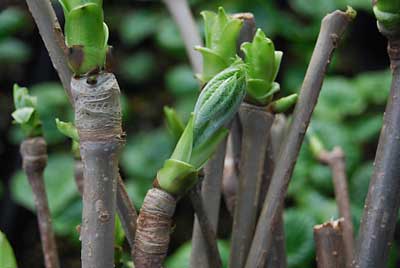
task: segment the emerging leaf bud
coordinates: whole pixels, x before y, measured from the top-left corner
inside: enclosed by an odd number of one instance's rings
[[[104,22],[104,18],[101,0],[59,0],[63,8],[65,19],[65,28],[64,26],[66,44],[69,49],[69,62],[71,70],[77,75],[82,75],[94,70],[103,68],[105,64],[105,60],[108,47],[107,45],[108,39],[108,27]]]
[[[33,137],[42,135],[42,124],[36,109],[37,105],[37,101],[36,97],[29,95],[28,89],[24,87],[19,87],[16,83],[13,88],[13,92],[15,111],[11,115],[13,118],[15,123],[19,124],[23,132],[26,137]]]
[[[236,54],[236,42],[243,22],[239,19],[233,18],[227,15],[222,7],[219,7],[218,14],[210,11],[203,11],[201,14],[204,20],[205,28],[205,47],[197,47],[195,48],[203,54],[203,74],[197,74],[202,83],[208,82],[211,78],[234,62]]]
[[[263,105],[267,104],[268,102],[272,100],[273,94],[279,91],[280,87],[278,83],[274,82],[278,73],[283,53],[280,51],[275,51],[273,42],[265,36],[264,32],[260,29],[258,29],[251,43],[247,42],[242,44],[241,48],[245,54],[245,62],[248,66],[248,80],[247,91],[250,97],[257,102]]]

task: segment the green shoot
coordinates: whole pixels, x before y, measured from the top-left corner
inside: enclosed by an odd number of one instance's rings
[[[24,87],[20,87],[14,83],[13,92],[15,111],[10,115],[14,118],[14,123],[19,124],[23,132],[26,137],[33,137],[42,135],[42,125],[38,114],[36,110],[37,105],[37,101],[36,97],[29,95],[28,89]]]

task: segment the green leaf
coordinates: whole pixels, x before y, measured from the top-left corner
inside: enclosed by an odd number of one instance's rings
[[[218,14],[210,11],[203,11],[201,14],[204,20],[205,30],[205,47],[197,47],[196,49],[202,53],[203,57],[203,73],[198,75],[198,76],[202,83],[208,82],[211,78],[234,62],[236,55],[236,42],[243,23],[240,19],[233,18],[227,15],[222,7],[219,7]]]
[[[12,117],[15,119],[15,123],[19,124],[26,137],[31,137],[38,136],[42,134],[41,122],[38,115],[36,111],[36,98],[29,95],[28,89],[19,86],[15,84],[13,90],[14,103],[16,110],[12,113]]]
[[[174,139],[178,141],[182,134],[185,128],[184,124],[183,123],[174,109],[166,106],[164,106],[164,114],[166,121],[167,127],[169,131],[172,135]]]
[[[7,239],[5,235],[0,231],[0,267],[5,268],[17,268],[17,264],[15,258],[13,250]]]
[[[94,69],[104,67],[107,49],[108,33],[108,29],[104,22],[102,6],[102,1],[83,2],[79,1],[67,2],[61,2],[63,6],[65,15],[65,30],[66,44],[70,49],[69,60],[69,64],[74,73],[79,75],[84,74]]]
[[[195,147],[193,149],[192,155],[190,160],[190,164],[197,168],[198,170],[201,169],[208,159],[210,159],[213,154],[218,146],[227,136],[229,132],[229,130],[225,128],[221,128],[212,136],[206,142]]]
[[[258,29],[251,43],[247,42],[242,44],[241,48],[245,55],[245,62],[248,68],[248,82],[247,91],[250,97],[261,104],[265,105],[272,99],[272,95],[280,89],[279,84],[274,81],[278,73],[283,53],[275,50],[273,42],[265,36],[264,32],[260,29]]]
[[[191,157],[193,145],[193,131],[195,118],[194,114],[192,114],[187,125],[184,130],[170,158],[176,160],[188,163]]]
[[[28,107],[36,108],[37,104],[37,100],[35,96],[30,96],[27,88],[25,87],[21,87],[14,83],[13,90],[14,105],[16,109],[18,109]]]
[[[64,122],[56,118],[55,120],[57,128],[61,133],[70,138],[74,141],[78,143],[79,143],[79,137],[78,132],[76,128],[73,123],[69,122]]]
[[[16,122],[16,123],[20,124],[24,124],[28,123],[31,117],[35,110],[31,107],[23,107],[25,108],[20,108],[16,110],[12,113],[12,116]]]
[[[182,195],[195,185],[198,179],[197,173],[197,169],[193,166],[187,163],[174,159],[169,159],[165,161],[164,165],[157,174],[157,180],[160,188],[166,191],[171,194],[180,196]]]

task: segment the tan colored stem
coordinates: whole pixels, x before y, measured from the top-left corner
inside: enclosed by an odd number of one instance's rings
[[[314,238],[316,246],[316,252],[317,268],[342,268],[346,266],[343,236],[343,221],[344,220],[340,219],[335,221],[330,221],[320,225],[316,225],[314,228]]]
[[[170,238],[172,219],[175,210],[176,200],[173,196],[166,192],[156,188],[148,190],[139,214],[135,242],[134,258],[135,268],[160,268],[167,254]]]
[[[46,268],[58,268],[60,267],[55,238],[51,223],[51,219],[45,187],[43,173],[47,163],[47,146],[45,140],[41,137],[37,137],[28,139],[22,142],[20,150],[23,162],[23,168],[27,176],[32,189],[36,210],[42,245],[42,249]]]
[[[325,151],[321,152],[319,156],[319,160],[330,167],[332,171],[332,177],[333,181],[336,200],[338,206],[339,214],[343,219],[342,224],[344,245],[345,249],[346,261],[346,267],[350,268],[352,264],[354,247],[354,234],[351,214],[349,193],[348,188],[346,172],[345,156],[343,151],[340,147],[336,147],[330,152]]]

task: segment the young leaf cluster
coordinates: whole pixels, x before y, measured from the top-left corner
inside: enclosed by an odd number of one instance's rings
[[[107,25],[104,22],[104,16],[102,6],[102,0],[59,0],[63,8],[65,19],[65,28],[64,26],[66,44],[69,49],[69,64],[72,71],[77,75],[82,75],[87,73],[96,69],[101,69],[105,66],[106,55],[108,47],[107,43],[109,34]]]
[[[36,97],[29,95],[29,90],[25,87],[19,87],[16,83],[13,88],[13,95],[14,101],[15,111],[11,114],[14,120],[14,123],[19,124],[23,132],[26,137],[33,137],[42,135],[42,125],[38,114],[36,109],[37,105],[37,101]]]
[[[274,94],[279,91],[280,85],[275,80],[277,76],[283,54],[281,51],[276,51],[273,43],[265,34],[261,29],[258,29],[252,41],[243,43],[240,48],[245,53],[244,62],[246,74],[247,93],[249,101],[256,104],[265,106],[272,102]],[[196,47],[202,53],[203,59],[203,73],[198,76],[202,83],[206,83],[215,75],[222,70],[233,64],[238,57],[236,54],[236,45],[239,33],[243,23],[240,19],[231,17],[227,15],[221,6],[217,13],[206,11],[202,12],[205,26],[205,47]],[[272,103],[271,109],[275,112],[281,112],[291,107],[297,101],[297,95],[294,95],[280,100],[276,103]]]
[[[195,47],[203,55],[203,73],[197,75],[202,83],[207,83],[211,78],[234,62],[236,57],[236,41],[243,23],[240,19],[233,18],[227,15],[222,7],[219,7],[218,12],[206,11],[200,12],[204,20],[205,30],[205,47]]]

